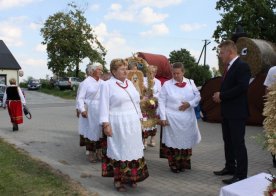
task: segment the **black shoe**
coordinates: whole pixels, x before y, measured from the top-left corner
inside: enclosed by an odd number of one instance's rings
[[[235,171],[234,170],[230,170],[226,168],[223,169],[219,171],[215,171],[213,172],[214,174],[219,176],[228,175],[234,175]]]
[[[271,154],[272,155],[273,167],[276,168],[276,160],[275,155]]]
[[[237,177],[235,176],[229,179],[225,179],[221,181],[225,184],[232,184],[242,180],[246,178],[245,177],[243,178]]]
[[[18,125],[16,124],[14,125],[13,126],[13,131],[18,131]]]

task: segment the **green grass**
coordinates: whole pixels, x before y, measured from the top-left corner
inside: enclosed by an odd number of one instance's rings
[[[78,92],[71,90],[60,90],[56,88],[49,89],[47,88],[41,88],[39,91],[44,93],[52,95],[66,99],[75,99],[76,97],[76,93]]]
[[[84,195],[88,195],[84,188],[77,184],[69,180],[69,178],[51,169],[48,165],[37,160],[32,159],[24,152],[7,143],[0,139],[0,196],[24,195],[37,196],[37,195],[58,196],[68,195],[73,196]]]

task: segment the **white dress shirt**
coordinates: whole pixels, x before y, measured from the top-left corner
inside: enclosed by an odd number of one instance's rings
[[[276,83],[276,66],[274,66],[270,68],[267,74],[266,78],[264,82],[264,85],[267,87],[271,87],[272,85],[272,84]]]

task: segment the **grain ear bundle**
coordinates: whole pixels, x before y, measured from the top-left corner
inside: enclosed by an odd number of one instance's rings
[[[140,104],[143,117],[142,125],[144,129],[154,129],[159,122],[159,119],[157,115],[156,116],[156,111],[158,107],[158,102],[157,98],[152,97],[147,99],[141,100]]]
[[[131,80],[135,87],[138,92],[139,92],[140,96],[144,96],[144,79],[142,71],[138,70],[129,70],[127,76],[128,79]]]
[[[270,92],[266,95],[266,100],[264,108],[263,114],[265,117],[263,124],[265,131],[265,145],[266,149],[274,155],[276,155],[276,111],[276,83],[269,88]]]
[[[149,65],[147,61],[142,58],[137,56],[137,54],[134,54],[133,56],[126,58],[127,63],[130,64],[136,64],[138,70],[142,71],[144,75],[145,77],[146,75],[146,74],[148,71],[148,67]]]

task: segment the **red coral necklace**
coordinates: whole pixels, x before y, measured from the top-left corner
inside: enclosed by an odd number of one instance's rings
[[[126,79],[126,86],[122,86],[121,84],[116,81],[116,84],[120,87],[124,89],[126,89],[128,87],[128,83]]]

